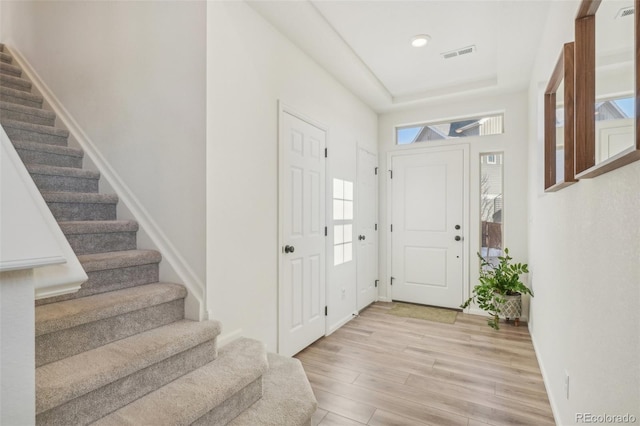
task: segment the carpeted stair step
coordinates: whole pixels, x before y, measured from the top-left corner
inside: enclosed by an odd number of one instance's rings
[[[42,108],[43,103],[43,99],[41,96],[30,93],[22,90],[18,90],[8,87],[0,86],[0,101],[8,102],[36,108]]]
[[[82,425],[90,423],[124,406],[172,381],[213,361],[217,355],[216,339],[220,332],[220,324],[215,321],[197,322],[183,320],[142,333],[36,368],[36,425]]]
[[[90,296],[96,294],[158,282],[159,278],[159,264],[161,257],[159,252],[152,250],[130,250],[84,255],[79,255],[78,259],[88,276],[88,280],[82,286],[78,292],[66,295],[36,300],[36,306],[67,300]]]
[[[77,255],[110,252],[130,250],[136,250],[136,234],[138,230],[138,224],[134,221],[120,220],[122,221],[80,221],[60,222],[59,225],[74,251]]]
[[[1,122],[7,134],[11,140],[29,141],[60,146],[66,146],[68,141],[69,133],[66,129],[62,129],[49,126],[45,126],[6,119],[2,118]]]
[[[182,285],[167,283],[155,283],[63,302],[36,307],[35,314],[36,352],[36,367],[60,360],[151,329],[175,322],[184,318],[184,299],[187,293]]]
[[[62,192],[43,192],[42,194],[56,220],[60,222],[67,221],[104,220],[116,220],[116,205],[118,201],[118,197],[114,194],[86,193]]]
[[[269,369],[263,378],[263,397],[253,405],[229,423],[229,426],[252,426],[256,425],[267,426],[311,426],[311,416],[316,412],[317,402],[301,364],[298,360],[270,353],[268,355]]]
[[[15,90],[27,92],[31,92],[32,87],[32,83],[30,81],[23,78],[16,77],[3,74],[0,74],[0,87],[4,87]]]
[[[0,73],[14,76],[19,77],[22,75],[22,71],[20,67],[9,64],[4,62],[0,62]]]
[[[216,360],[174,381],[96,422],[95,426],[152,425],[156,426],[193,425],[224,425],[260,398],[262,394],[262,376],[269,369],[264,345],[258,341],[242,338],[222,347]],[[258,422],[251,426],[259,426]]]
[[[4,52],[0,52],[0,61],[5,63],[10,64],[12,63],[12,56]]]
[[[82,149],[44,144],[36,142],[24,141],[18,141],[14,140],[12,142],[19,156],[25,164],[40,164],[59,167],[65,167],[82,168],[83,158],[84,154]]]
[[[76,168],[51,166],[47,165],[30,164],[26,166],[40,192],[72,192],[97,193],[99,188],[100,173],[95,171]]]
[[[0,101],[0,121],[11,120],[46,126],[54,126],[56,116],[54,112],[38,108],[29,107],[22,105]]]

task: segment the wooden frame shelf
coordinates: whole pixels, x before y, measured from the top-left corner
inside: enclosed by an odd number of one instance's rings
[[[575,151],[575,176],[580,179],[593,178],[631,163],[640,160],[640,133],[638,129],[640,122],[639,110],[640,104],[640,74],[638,70],[638,61],[640,57],[640,43],[638,43],[640,23],[640,0],[634,0],[635,11],[634,18],[634,49],[635,75],[634,80],[635,86],[633,94],[635,98],[635,145],[603,161],[596,163],[596,137],[595,126],[596,78],[596,22],[595,17],[602,0],[583,0],[575,22],[575,65],[576,69],[575,92],[581,95],[576,99],[575,112]]]
[[[564,45],[555,68],[545,91],[545,188],[545,192],[554,192],[578,182],[575,177],[574,152],[574,43],[572,42]],[[557,147],[556,128],[557,90],[564,81],[563,97],[564,101],[564,175],[559,182],[556,174],[556,153]]]

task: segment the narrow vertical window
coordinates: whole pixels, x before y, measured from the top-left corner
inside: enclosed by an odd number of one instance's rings
[[[497,263],[497,258],[503,254],[503,249],[504,245],[503,238],[504,231],[503,222],[504,201],[503,190],[503,153],[487,153],[480,156],[480,210],[481,232],[481,247],[480,254],[491,263]]]
[[[353,258],[353,194],[353,182],[339,179],[333,179],[333,205],[334,239],[333,243],[334,253],[334,265],[339,265],[351,261]]]

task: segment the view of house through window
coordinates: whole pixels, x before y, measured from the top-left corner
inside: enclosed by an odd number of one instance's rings
[[[490,263],[495,264],[498,262],[497,257],[503,255],[503,209],[504,205],[503,190],[503,153],[487,153],[480,155],[480,193],[481,247],[480,253]]]
[[[478,136],[500,134],[504,132],[504,128],[503,124],[504,118],[503,113],[483,116],[460,119],[431,123],[426,123],[418,125],[406,126],[396,128],[396,144],[403,145],[424,142],[460,138],[472,136]]]
[[[353,182],[339,179],[333,179],[333,209],[334,231],[334,265],[339,265],[351,261],[353,257]]]

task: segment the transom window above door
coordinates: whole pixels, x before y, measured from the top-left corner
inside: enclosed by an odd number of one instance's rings
[[[504,114],[498,113],[463,118],[459,118],[428,123],[396,127],[396,145],[405,145],[423,142],[430,142],[442,140],[464,138],[462,137],[493,135],[504,133]]]

